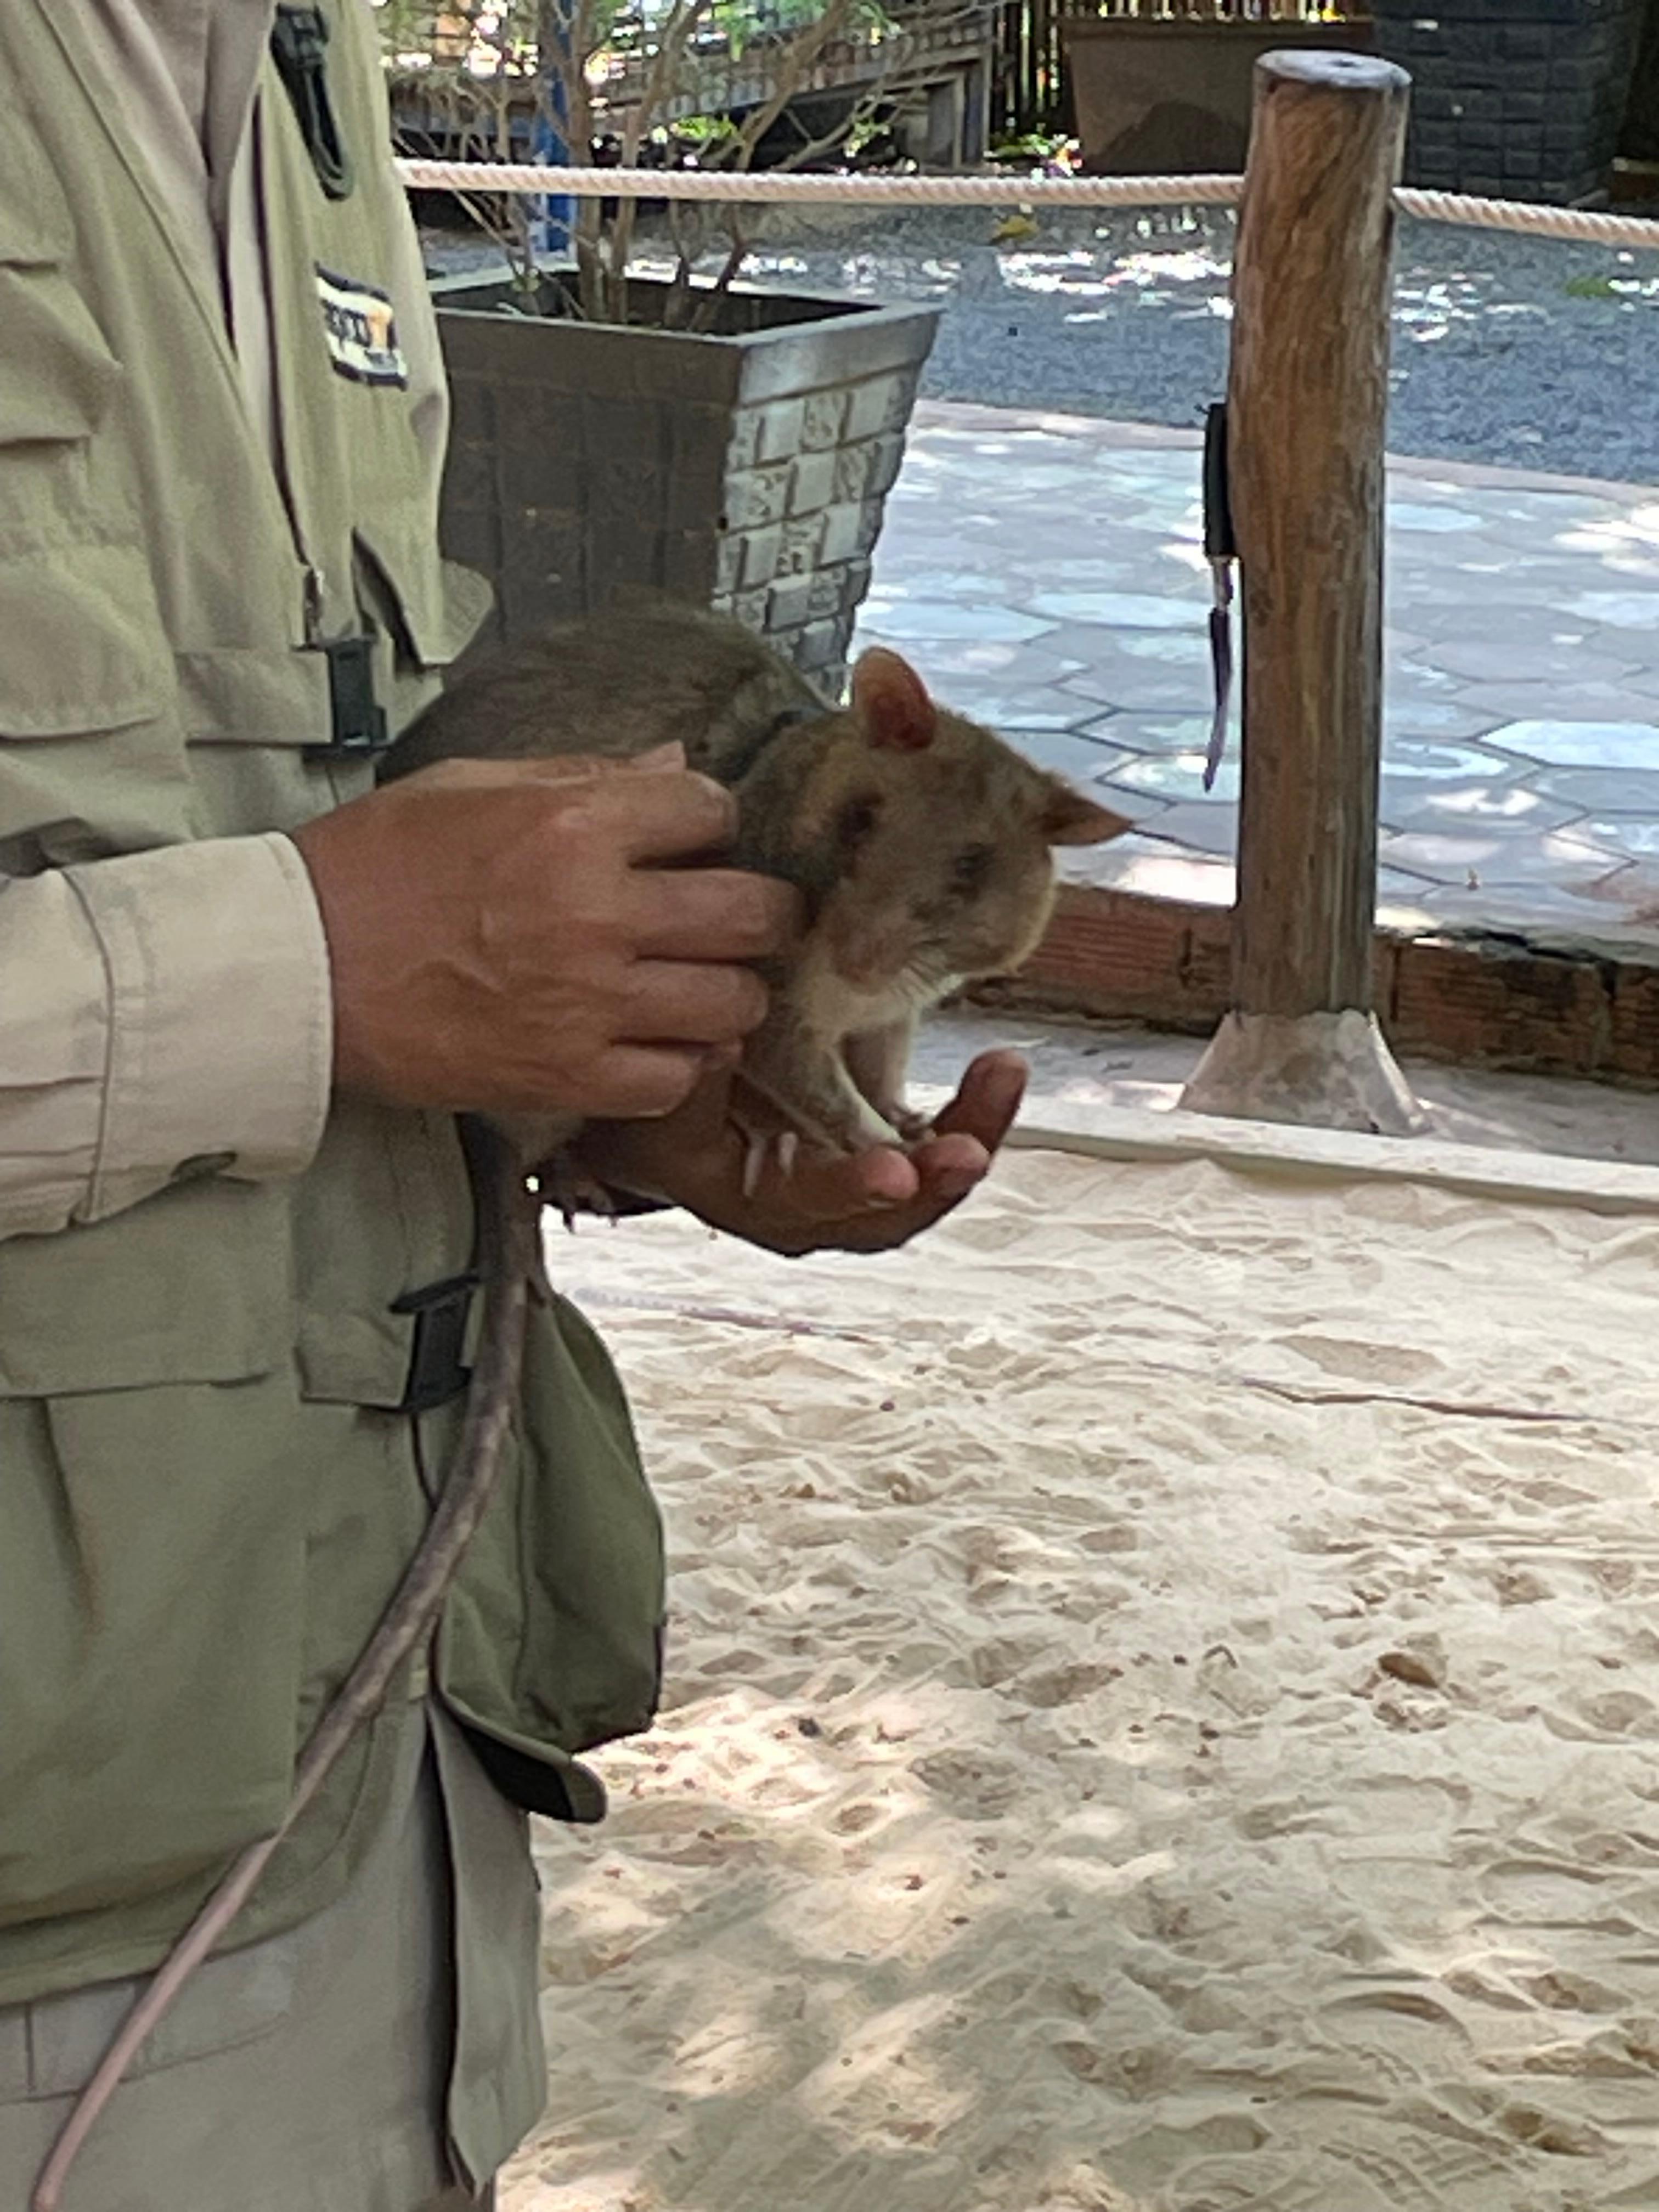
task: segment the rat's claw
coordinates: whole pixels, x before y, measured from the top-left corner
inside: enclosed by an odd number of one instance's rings
[[[614,1222],[617,1217],[615,1201],[609,1191],[575,1162],[568,1151],[562,1149],[537,1170],[541,1201],[558,1210],[568,1233],[574,1233],[576,1219],[581,1214],[597,1215]]]
[[[769,1142],[769,1137],[764,1132],[750,1130],[744,1133],[745,1150],[741,1180],[741,1190],[745,1201],[755,1196],[764,1166]]]
[[[776,1141],[776,1152],[780,1173],[786,1181],[792,1176],[799,1153],[800,1140],[797,1132],[786,1130],[779,1133]]]

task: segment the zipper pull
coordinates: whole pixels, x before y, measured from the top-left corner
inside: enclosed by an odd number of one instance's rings
[[[303,612],[305,637],[308,646],[315,647],[322,643],[321,632],[325,596],[326,580],[324,572],[315,565],[308,565],[304,572],[303,588]]]

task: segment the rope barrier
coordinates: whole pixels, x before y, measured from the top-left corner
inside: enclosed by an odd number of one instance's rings
[[[1183,205],[1235,203],[1242,198],[1243,178],[1234,175],[1158,176],[1131,179],[1024,178],[1012,181],[992,176],[846,176],[773,171],[733,173],[408,161],[397,164],[404,184],[413,189],[458,189],[593,198],[629,197],[764,204],[820,204],[943,205],[963,204],[1102,206]]]
[[[1487,199],[1402,187],[1395,191],[1395,204],[1402,211],[1425,220],[1542,235],[1602,245],[1659,250],[1659,220],[1518,202]]]
[[[483,191],[592,198],[621,197],[768,204],[1069,206],[1106,209],[1238,204],[1243,196],[1243,177],[1221,174],[1113,178],[869,176],[544,167],[538,165],[401,161],[397,168],[410,189]],[[1395,194],[1400,210],[1419,219],[1617,246],[1659,251],[1659,220],[1404,188]]]

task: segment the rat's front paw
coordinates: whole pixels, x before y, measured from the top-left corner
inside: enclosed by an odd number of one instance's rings
[[[906,1106],[902,1100],[883,1098],[872,1103],[872,1110],[889,1127],[890,1134],[881,1140],[908,1146],[921,1142],[933,1133],[933,1125],[932,1116]]]
[[[754,1198],[769,1160],[775,1160],[779,1174],[787,1181],[793,1173],[801,1140],[799,1132],[786,1126],[781,1127],[768,1112],[746,1112],[742,1097],[735,1093],[728,1103],[728,1124],[744,1143],[744,1155],[740,1177],[741,1192],[745,1200]]]
[[[727,1111],[730,1124],[744,1136],[748,1148],[744,1184],[745,1194],[750,1196],[769,1154],[775,1152],[781,1171],[786,1178],[792,1173],[796,1156],[801,1146],[837,1156],[851,1156],[872,1148],[902,1145],[898,1133],[860,1097],[843,1098],[780,1089],[757,1081],[746,1068],[729,1095]]]
[[[740,1128],[744,1139],[745,1149],[741,1180],[741,1191],[745,1200],[751,1200],[757,1191],[769,1157],[775,1157],[781,1176],[787,1181],[792,1176],[801,1142],[796,1131],[763,1131]]]
[[[615,1221],[617,1217],[616,1203],[610,1191],[577,1163],[568,1148],[562,1148],[539,1164],[535,1174],[542,1202],[558,1210],[568,1232],[574,1232],[576,1217],[584,1213]]]

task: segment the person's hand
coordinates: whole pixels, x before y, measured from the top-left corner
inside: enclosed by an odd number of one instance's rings
[[[685,769],[678,747],[628,763],[586,759],[446,762],[323,815],[293,833],[319,897],[333,980],[336,1085],[397,1104],[489,1112],[649,1116],[670,1113],[713,1066],[730,1064],[766,1012],[766,988],[746,963],[784,950],[799,921],[796,894],[768,877],[687,861],[707,859],[730,843],[737,817],[730,793]]]
[[[872,1252],[898,1247],[949,1212],[982,1178],[1018,1111],[1028,1073],[1024,1060],[1011,1052],[981,1054],[969,1066],[956,1097],[937,1118],[933,1134],[908,1152],[880,1147],[848,1157],[801,1146],[787,1175],[771,1146],[751,1195],[743,1190],[748,1143],[729,1111],[733,1077],[727,1073],[708,1077],[676,1113],[654,1121],[590,1123],[575,1146],[580,1165],[602,1184],[682,1206],[711,1225],[781,1254],[830,1249]],[[742,1099],[745,1121],[765,1114],[750,1092]]]

